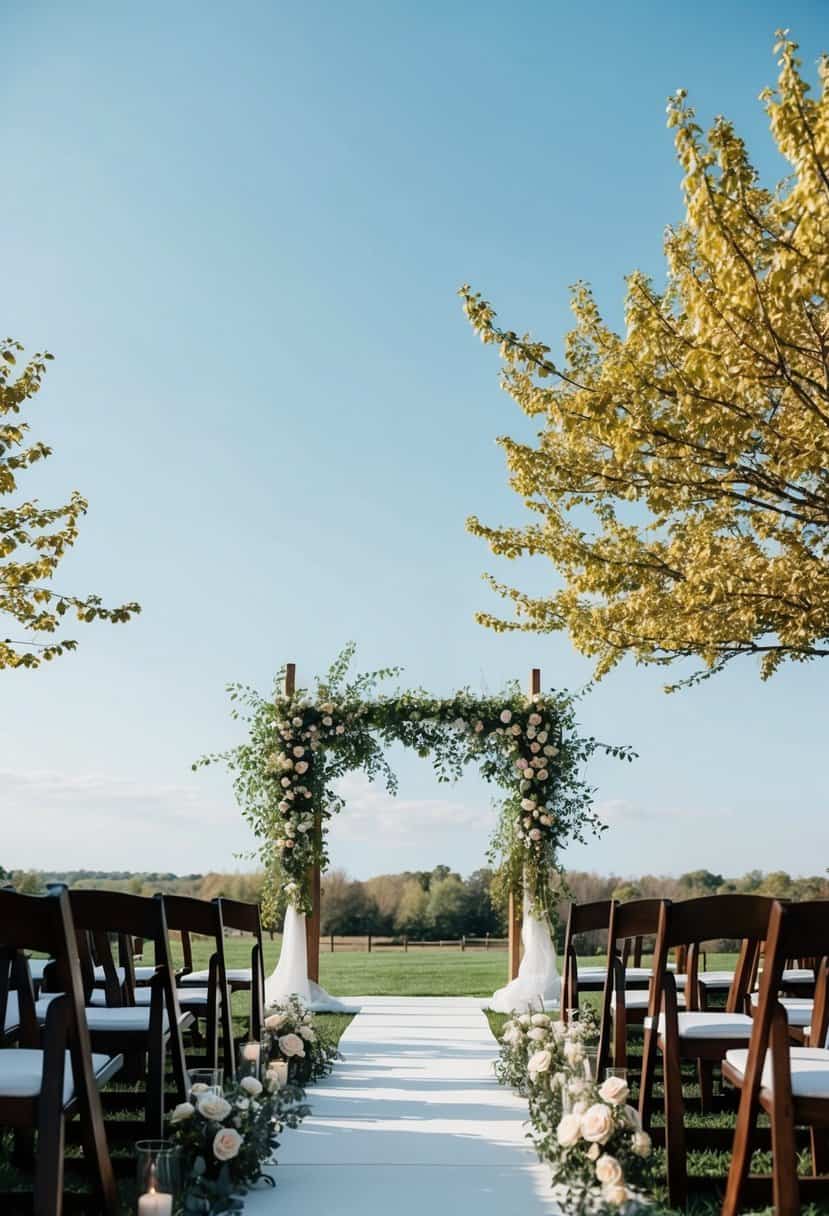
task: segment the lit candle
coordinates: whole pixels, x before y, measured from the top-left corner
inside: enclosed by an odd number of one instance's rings
[[[269,1066],[269,1071],[272,1071],[276,1079],[276,1082],[279,1089],[283,1088],[287,1085],[288,1077],[288,1062],[283,1060],[273,1060]]]
[[[261,1047],[259,1043],[252,1042],[244,1045],[242,1049],[242,1055],[245,1060],[256,1064],[259,1060]]]
[[[138,1216],[172,1216],[173,1208],[173,1196],[169,1194],[158,1192],[154,1188],[138,1198]]]

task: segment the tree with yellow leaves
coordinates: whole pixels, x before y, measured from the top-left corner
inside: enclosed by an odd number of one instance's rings
[[[59,592],[49,585],[59,563],[77,539],[79,520],[87,509],[87,501],[75,491],[63,506],[46,508],[33,499],[8,508],[0,505],[0,614],[13,620],[26,637],[0,637],[0,668],[35,667],[78,646],[72,638],[54,637],[67,613],[85,622],[101,619],[117,622],[126,621],[141,608],[134,602],[114,608],[105,608],[99,596],[79,596]],[[37,352],[17,374],[17,355],[24,349],[18,342],[0,339],[0,497],[15,494],[20,473],[51,454],[51,449],[42,442],[28,442],[29,423],[15,419],[39,389],[51,354]]]
[[[547,555],[563,578],[564,588],[539,599],[489,578],[493,587],[514,605],[509,620],[480,612],[478,621],[495,629],[568,630],[576,649],[595,658],[598,677],[628,654],[641,663],[663,665],[690,658],[701,664],[686,683],[711,675],[740,655],[757,655],[765,679],[785,660],[804,661],[829,654],[829,64],[820,60],[821,97],[811,98],[794,42],[778,32],[779,80],[761,95],[776,145],[791,166],[791,175],[773,190],[762,185],[732,124],[720,116],[705,137],[682,90],[669,99],[668,116],[683,173],[685,220],[665,234],[666,283],[663,291],[638,271],[627,278],[624,336],[607,326],[587,285],[577,283],[571,299],[576,325],[567,337],[563,362],[553,362],[548,345],[497,327],[491,305],[468,287],[461,288],[465,311],[484,342],[500,346],[503,385],[527,415],[543,420],[536,447],[502,437],[512,485],[538,519],[524,527],[488,527],[473,516],[467,526],[500,556]]]

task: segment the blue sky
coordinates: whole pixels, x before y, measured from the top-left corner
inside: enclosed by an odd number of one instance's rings
[[[473,623],[474,609],[495,606],[480,577],[485,568],[541,590],[555,579],[547,564],[500,568],[464,529],[465,516],[521,521],[524,510],[507,486],[497,434],[526,434],[522,417],[497,385],[497,361],[466,326],[455,292],[467,280],[486,294],[510,328],[531,328],[557,349],[569,322],[567,284],[588,278],[609,317],[619,318],[623,275],[636,266],[660,274],[662,227],[680,214],[679,177],[664,114],[666,94],[685,85],[705,122],[722,110],[735,121],[765,175],[781,173],[756,94],[774,78],[773,29],[790,25],[811,71],[825,40],[825,3],[627,4],[381,2],[223,5],[182,1],[178,5],[38,4],[6,13],[0,99],[4,116],[2,331],[57,355],[31,419],[56,454],[20,488],[54,502],[77,486],[91,501],[80,542],[61,570],[59,587],[143,603],[143,615],[128,627],[78,629],[82,649],[47,670],[4,674],[0,687],[0,797],[4,806],[3,865],[224,870],[249,842],[222,774],[189,772],[193,758],[239,738],[227,714],[224,683],[238,679],[268,690],[276,666],[293,658],[306,678],[321,670],[348,639],[357,640],[361,667],[402,664],[407,682],[447,694],[465,684],[490,690],[540,664],[549,686],[579,688],[591,673],[565,637],[495,636]],[[641,753],[634,766],[598,761],[589,772],[610,829],[601,842],[567,852],[570,865],[624,873],[694,868],[822,870],[829,846],[825,761],[825,672],[818,666],[786,670],[763,686],[749,662],[696,690],[666,698],[660,674],[624,665],[582,704],[584,729]],[[428,764],[395,753],[402,793],[394,803],[356,777],[348,782],[349,808],[333,831],[333,860],[356,875],[447,862],[466,872],[481,864],[492,819],[488,789],[472,775],[456,788],[436,785]]]

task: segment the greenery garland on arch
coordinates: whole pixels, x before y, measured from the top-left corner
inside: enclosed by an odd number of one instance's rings
[[[432,759],[439,782],[454,781],[470,763],[476,763],[485,779],[502,788],[501,813],[490,853],[508,890],[517,890],[525,883],[536,911],[546,912],[551,875],[558,869],[557,852],[564,844],[604,830],[592,806],[593,791],[583,778],[584,764],[596,750],[628,760],[635,758],[630,748],[605,744],[578,734],[573,694],[550,691],[527,697],[516,681],[496,696],[478,696],[466,689],[442,700],[419,690],[383,695],[379,686],[402,673],[398,667],[348,677],[355,646],[349,643],[312,693],[298,688],[290,697],[284,693],[284,667],[276,676],[274,696],[269,701],[248,686],[230,685],[234,717],[248,722],[248,740],[226,752],[203,757],[194,767],[222,761],[233,774],[236,798],[259,843],[259,855],[268,873],[282,875],[282,887],[290,903],[305,913],[311,912],[310,872],[315,863],[325,870],[328,860],[325,823],[345,807],[334,785],[345,774],[359,769],[371,779],[382,778],[391,794],[397,791],[397,780],[385,757],[384,747],[397,741]]]

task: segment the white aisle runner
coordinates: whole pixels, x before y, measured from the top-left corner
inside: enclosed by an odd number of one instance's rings
[[[535,1216],[558,1211],[550,1196],[549,1178],[525,1140],[526,1103],[496,1084],[491,1066],[497,1050],[478,1000],[469,998],[368,997],[353,1001],[362,1007],[340,1042],[346,1060],[338,1062],[332,1077],[308,1090],[313,1113],[299,1130],[283,1132],[275,1189],[253,1191],[245,1201],[246,1216],[271,1216],[277,1212],[326,1216],[483,1216]]]

